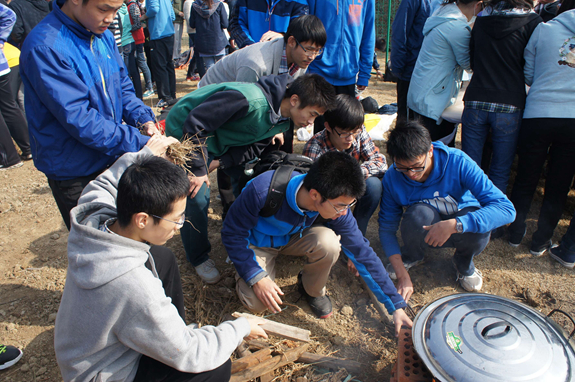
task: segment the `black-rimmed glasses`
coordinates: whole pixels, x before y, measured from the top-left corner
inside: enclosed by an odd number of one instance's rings
[[[159,219],[176,224],[176,226],[180,227],[181,228],[185,223],[185,211],[181,216],[179,221],[178,222],[163,218],[159,216],[155,215],[150,215],[152,216]]]
[[[314,50],[307,48],[307,49],[301,45],[301,44],[294,36],[294,40],[295,40],[297,45],[301,47],[303,51],[307,54],[308,57],[316,57],[322,54],[324,50],[325,49],[321,48],[318,50]]]
[[[424,171],[426,167],[426,162],[428,157],[429,151],[426,155],[423,166],[412,167],[404,168],[398,168],[396,163],[394,167],[396,169],[395,170],[401,173],[406,173],[410,171],[411,171],[415,173],[423,172]]]
[[[355,138],[360,134],[361,130],[362,129],[359,129],[353,132],[347,133],[340,133],[335,127],[331,129],[341,138],[348,138],[352,136]]]

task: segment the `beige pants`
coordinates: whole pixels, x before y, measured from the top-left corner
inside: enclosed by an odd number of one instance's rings
[[[278,255],[299,256],[307,256],[307,261],[303,268],[302,277],[302,282],[306,291],[310,296],[317,297],[325,295],[325,287],[331,269],[339,257],[340,249],[340,239],[334,231],[322,225],[317,225],[304,230],[301,239],[297,233],[291,237],[287,245],[279,248],[266,248],[249,246],[254,252],[258,263],[268,274],[271,279],[275,280],[275,263]],[[241,302],[250,311],[258,313],[266,310],[265,305],[259,300],[250,286],[236,273],[236,291]]]

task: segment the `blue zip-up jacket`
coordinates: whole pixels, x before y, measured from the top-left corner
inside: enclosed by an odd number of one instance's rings
[[[230,24],[228,30],[232,39],[234,39],[239,48],[259,42],[263,34],[269,31],[284,33],[286,32],[291,19],[307,14],[309,10],[306,0],[238,0],[233,10],[231,10]]]
[[[16,21],[16,15],[11,9],[4,5],[0,3],[0,43],[5,44],[9,36]],[[6,58],[1,48],[0,51],[0,76],[4,75],[10,72],[10,69]]]
[[[403,207],[408,207],[417,203],[426,203],[436,208],[441,215],[450,215],[464,208],[474,206],[481,208],[458,218],[463,226],[463,232],[485,233],[503,225],[513,222],[515,218],[515,210],[513,205],[509,200],[488,178],[478,165],[461,150],[448,147],[440,142],[433,142],[433,169],[426,181],[422,183],[411,180],[403,174],[395,170],[395,164],[386,173],[383,179],[383,193],[380,205],[379,220],[379,235],[383,249],[388,257],[397,254],[401,254],[396,235],[403,212]]]
[[[469,53],[471,30],[466,18],[454,2],[449,4],[440,6],[427,20],[423,29],[424,39],[411,79],[407,100],[408,107],[419,114],[435,120],[441,123],[441,115],[446,108],[454,103],[460,90],[463,70],[470,70],[470,57]]]
[[[34,28],[25,40],[20,58],[20,71],[26,92],[25,105],[35,166],[53,180],[66,180],[93,174],[101,171],[110,165],[121,155],[127,152],[138,152],[147,142],[149,137],[141,135],[136,126],[154,120],[153,111],[135,96],[133,85],[118,51],[112,34],[108,31],[99,35],[92,33],[70,19],[60,8],[64,2],[60,0],[53,4],[54,10]]]
[[[323,54],[319,56],[309,65],[308,73],[318,73],[334,86],[343,86],[355,84],[362,86],[368,86],[371,75],[371,68],[373,61],[373,54],[375,46],[375,0],[308,0],[310,13],[316,16],[323,22],[328,37]]]
[[[540,118],[575,118],[575,10],[570,10],[562,13],[551,21],[539,24],[533,33],[524,51],[525,64],[524,68],[525,80],[531,87],[527,96],[526,104],[523,119]]]
[[[392,24],[392,40],[390,57],[391,65],[391,69],[394,75],[400,79],[406,81],[410,80],[424,38],[423,33],[424,25],[427,19],[440,4],[439,0],[402,0],[400,3]]]
[[[148,28],[150,35],[150,40],[157,40],[174,35],[173,21],[175,20],[175,14],[170,0],[146,0],[146,13],[148,24]]]
[[[294,172],[287,188],[285,200],[275,215],[265,218],[258,215],[264,206],[274,171],[268,171],[250,181],[231,207],[225,220],[221,234],[222,241],[239,274],[249,285],[253,285],[255,280],[260,280],[267,275],[256,261],[254,252],[249,246],[278,248],[287,244],[292,235],[301,235],[304,229],[310,227],[318,216],[318,212],[303,211],[297,206],[296,195],[302,184],[305,176]],[[361,276],[390,314],[407,305],[396,289],[380,260],[361,233],[352,214],[348,213],[326,224],[337,234],[341,236],[341,244],[345,253],[353,262]]]

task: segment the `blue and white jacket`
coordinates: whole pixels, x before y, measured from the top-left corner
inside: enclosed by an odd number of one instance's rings
[[[239,48],[259,42],[263,34],[269,31],[284,33],[286,32],[291,19],[307,14],[309,9],[306,0],[238,0],[233,10],[231,10],[230,24],[228,30],[232,39],[234,39]]]
[[[53,2],[54,10],[36,26],[25,40],[20,58],[20,71],[26,92],[25,105],[35,166],[53,180],[66,180],[93,174],[101,171],[113,163],[118,157],[127,152],[138,152],[147,142],[149,137],[141,135],[136,126],[154,120],[154,113],[134,94],[134,89],[111,32],[107,31],[101,34],[94,34],[70,19],[60,8],[64,2],[60,0]]]
[[[410,179],[403,174],[395,170],[395,164],[386,173],[383,179],[383,192],[380,205],[379,220],[379,235],[383,249],[388,257],[397,254],[401,254],[396,235],[403,212],[403,207],[408,207],[417,203],[426,203],[437,209],[440,215],[451,215],[464,208],[474,206],[481,208],[458,218],[463,226],[463,232],[486,233],[496,228],[515,221],[515,210],[513,205],[506,196],[489,179],[477,164],[472,160],[461,150],[448,147],[440,142],[433,142],[433,168],[428,178],[422,183]]]
[[[145,4],[146,6],[146,12],[149,34],[150,32],[150,40],[157,40],[174,35],[174,28],[173,23],[175,20],[175,13],[170,0],[146,0]]]
[[[308,0],[310,14],[317,16],[323,23],[328,36],[323,54],[319,56],[309,65],[308,73],[318,73],[334,86],[344,86],[354,84],[362,86],[368,86],[371,75],[371,70],[375,45],[375,0]]]
[[[16,21],[16,15],[11,9],[4,5],[0,3],[0,44],[5,44],[9,36]],[[10,68],[7,61],[2,49],[0,49],[0,76],[4,75],[10,72]]]
[[[318,216],[318,212],[304,211],[297,206],[296,195],[302,185],[305,175],[294,172],[287,188],[285,199],[275,216],[263,218],[259,214],[265,203],[274,171],[268,171],[250,181],[230,208],[221,233],[222,241],[240,276],[251,286],[267,275],[256,261],[254,252],[249,246],[278,248],[287,244],[293,235],[302,235],[303,230],[311,226]],[[383,266],[381,261],[358,229],[355,219],[350,212],[326,224],[337,234],[341,236],[342,249],[353,262],[361,276],[380,301],[390,313],[407,305],[396,289]]]

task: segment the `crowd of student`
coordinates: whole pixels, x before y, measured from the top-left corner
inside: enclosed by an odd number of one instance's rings
[[[173,1],[161,0],[55,0],[40,18],[25,17],[17,24],[19,4],[38,0],[13,0],[12,9],[0,4],[0,44],[8,40],[12,24],[20,25],[13,40],[21,49],[20,60],[0,53],[0,139],[4,169],[21,163],[9,133],[19,145],[24,159],[34,159],[35,166],[44,173],[68,230],[68,274],[55,327],[55,352],[64,380],[190,381],[226,381],[230,374],[229,356],[244,338],[266,337],[257,320],[242,318],[215,326],[186,325],[182,287],[175,256],[164,245],[179,229],[186,256],[204,283],[218,283],[221,275],[212,259],[208,228],[211,171],[216,170],[225,215],[220,237],[236,270],[236,295],[251,312],[281,311],[283,291],[274,281],[278,255],[307,257],[296,284],[315,316],[326,319],[332,315],[332,303],[326,291],[327,278],[341,253],[351,271],[361,277],[394,318],[396,330],[411,323],[404,310],[414,290],[407,270],[422,263],[429,247],[455,248],[453,259],[457,280],[466,291],[480,291],[484,280],[473,259],[509,224],[509,244],[518,246],[526,232],[525,219],[548,151],[549,158],[545,196],[530,252],[538,256],[549,250],[553,258],[569,268],[575,265],[575,227],[570,227],[561,245],[553,248],[550,240],[562,212],[575,170],[574,99],[575,39],[575,1],[564,1],[555,18],[543,24],[529,0],[455,1],[402,0],[393,25],[391,68],[397,78],[399,118],[386,143],[391,167],[363,127],[364,111],[355,94],[368,87],[375,48],[375,1],[329,0],[238,0],[228,5],[218,0]],[[276,148],[293,152],[293,128],[315,125],[316,134],[306,144],[302,153],[315,161],[307,173],[293,172],[281,180],[280,171],[263,173],[247,182],[248,168]],[[173,59],[179,56],[183,25],[187,25],[193,51],[186,79],[194,80],[194,65],[199,73],[198,89],[177,100]],[[459,92],[464,69],[474,73],[466,93],[462,121],[462,151],[452,148],[457,125],[441,118]],[[182,169],[164,159],[166,147],[180,139],[190,139],[200,150]],[[378,207],[379,241],[389,261],[387,269],[365,238],[368,222]],[[160,107],[169,106],[164,136],[159,133],[152,110],[141,101],[152,94],[155,81]],[[510,201],[505,194],[516,147],[520,162]],[[490,132],[493,155],[485,173],[481,168],[483,147]],[[10,347],[2,353],[8,367],[21,357],[21,351]],[[26,120],[18,103],[18,66],[24,88]],[[279,193],[279,203],[269,201],[273,192]]]

